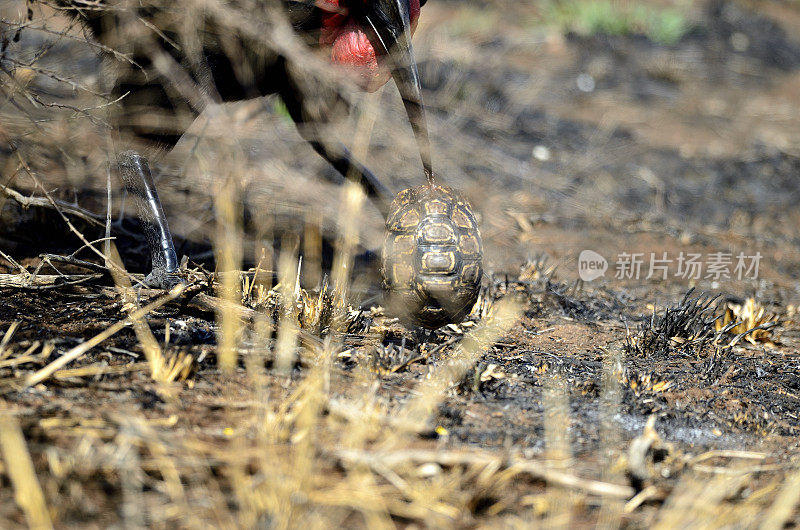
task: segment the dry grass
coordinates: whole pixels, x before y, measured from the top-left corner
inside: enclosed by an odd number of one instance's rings
[[[270,242],[257,248],[244,235],[239,197],[246,194],[248,166],[235,140],[229,159],[219,163],[205,159],[200,147],[184,162],[206,169],[208,179],[222,182],[214,195],[217,224],[212,243],[218,269],[210,280],[193,271],[187,286],[156,294],[139,291],[117,255],[100,252],[97,241],[81,238],[102,260],[113,279],[113,302],[119,306],[118,320],[82,343],[65,349],[52,343],[23,344],[15,339],[18,323],[8,325],[0,342],[0,367],[10,375],[0,381],[0,484],[0,528],[80,527],[84,525],[138,527],[312,528],[349,527],[556,527],[649,525],[661,528],[761,526],[772,530],[797,521],[800,496],[800,467],[796,461],[777,461],[768,453],[740,452],[689,454],[662,441],[651,421],[634,441],[625,442],[616,421],[623,391],[662,393],[670,389],[670,381],[625,371],[623,348],[602,351],[602,387],[597,411],[603,446],[588,465],[572,454],[568,375],[545,365],[543,451],[534,455],[514,445],[490,449],[450,442],[448,430],[435,421],[444,402],[506,375],[494,367],[475,366],[519,330],[520,315],[533,309],[529,293],[536,281],[546,286],[546,302],[564,308],[570,293],[551,282],[555,269],[528,265],[515,283],[492,295],[484,293],[472,316],[475,324],[459,328],[445,345],[424,351],[424,342],[410,357],[387,359],[388,366],[364,361],[365,352],[386,348],[397,327],[376,307],[359,345],[346,344],[349,327],[364,323],[353,265],[365,224],[366,200],[358,187],[342,186],[335,228],[337,245],[329,280],[321,268],[323,211],[306,216],[306,226],[287,230],[275,260]],[[3,96],[22,105],[25,112],[1,110],[17,118],[7,126],[19,141],[17,154],[2,171],[3,202],[15,180],[30,178],[50,165],[42,153],[68,151],[65,140],[83,131],[97,140],[98,129],[77,115],[102,120],[104,107],[59,110],[24,97],[32,74],[21,64],[1,75],[15,79]],[[170,343],[169,321],[162,345],[147,319],[166,305],[182,302],[198,284],[210,289],[190,302],[216,313],[216,347],[211,349],[221,375],[210,368],[198,375],[200,360]],[[687,342],[702,347],[714,333],[706,301],[686,300],[642,331],[642,348],[688,349]],[[132,327],[144,359],[110,366],[88,355],[126,327]],[[110,376],[116,401],[72,409],[49,410],[47,398],[63,391],[76,398],[99,387],[99,378]],[[744,310],[731,307],[722,326],[754,343],[769,337],[753,330],[769,318],[750,303]],[[426,365],[399,398],[390,400],[382,390],[386,376],[424,360]],[[106,144],[98,141],[92,154],[61,175],[64,182],[105,171]],[[359,118],[354,151],[365,154],[379,111],[372,107]],[[86,213],[47,196],[38,203],[73,219]],[[254,271],[239,273],[250,250],[263,257]],[[272,235],[274,219],[255,217],[256,233]],[[148,411],[133,405],[152,396],[164,405]],[[31,411],[20,396],[42,395],[40,407]],[[17,289],[36,286],[25,266],[23,270]],[[289,182],[298,168],[272,168]],[[97,97],[92,87],[77,86],[84,98]],[[92,296],[105,290],[92,275]],[[353,358],[354,368],[344,371],[338,361]],[[475,384],[464,391],[462,383],[473,371]],[[80,38],[74,27],[58,38]],[[33,138],[19,132],[40,128]]]
[[[245,360],[249,373],[244,386],[217,404],[219,430],[196,429],[175,417],[113,410],[90,418],[70,416],[37,420],[26,415],[27,430],[51,440],[69,440],[37,451],[38,466],[33,465],[12,406],[7,405],[2,417],[3,474],[10,479],[20,509],[31,527],[72,526],[80,522],[69,516],[70,504],[80,498],[98,502],[86,479],[108,481],[115,493],[103,500],[97,517],[117,519],[127,526],[202,526],[294,528],[300,526],[394,527],[409,524],[442,527],[482,525],[575,527],[593,521],[605,527],[617,527],[634,518],[665,528],[692,525],[719,527],[741,523],[778,529],[796,513],[798,473],[792,463],[767,464],[768,454],[713,451],[696,457],[663,443],[651,424],[625,450],[614,425],[620,382],[636,391],[643,385],[662,391],[654,380],[632,379],[620,371],[622,349],[605,352],[601,411],[606,445],[597,469],[576,468],[570,448],[570,415],[564,378],[556,368],[545,373],[545,453],[531,458],[514,447],[492,451],[446,444],[447,430],[430,422],[440,403],[458,391],[461,379],[490,348],[512,329],[525,305],[510,295],[485,303],[487,317],[474,327],[408,393],[403,403],[387,403],[376,391],[381,376],[367,370],[345,375],[333,365],[343,348],[340,326],[319,327],[315,314],[345,314],[342,295],[310,295],[298,288],[296,256],[279,259],[281,285],[265,295],[282,309],[245,320],[232,299],[218,305],[218,320],[235,322],[235,326],[220,326],[220,343],[245,352],[244,338],[254,336],[264,345],[275,328],[278,339],[254,360]],[[111,372],[99,365],[63,368],[126,325],[132,324],[148,363],[133,363],[121,371],[148,370],[157,390],[168,401],[177,397],[168,382],[181,379],[184,389],[198,382],[174,356],[170,362],[142,320],[156,308],[180,295],[181,288],[140,308],[129,287],[120,286],[120,297],[128,317],[29,376],[5,383],[44,389],[52,379],[77,381],[78,388],[91,388],[89,377]],[[6,361],[30,362],[36,348],[15,349],[13,325],[0,343]],[[350,274],[339,272],[336,293],[348,293]],[[56,493],[71,484],[81,484],[69,499]],[[313,330],[315,341],[297,341],[302,330]],[[437,444],[420,444],[431,433],[441,441]],[[344,377],[351,392],[334,391]],[[223,299],[230,280],[223,280],[218,287]],[[274,359],[273,370],[264,371],[264,360]],[[659,477],[678,476],[678,482],[664,483]],[[239,284],[250,275],[229,274]],[[505,375],[487,368],[484,372],[501,379]],[[303,370],[292,369],[297,359],[302,359]],[[586,506],[600,507],[596,516]]]
[[[41,529],[52,528],[52,523],[45,498],[38,480],[35,469],[28,450],[24,436],[16,419],[3,409],[0,413],[0,448],[6,467],[8,476],[14,489],[16,502],[24,510],[26,521],[30,528]]]

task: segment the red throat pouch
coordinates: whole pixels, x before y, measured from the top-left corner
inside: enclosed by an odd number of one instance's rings
[[[331,60],[332,64],[342,67],[351,72],[361,88],[368,91],[373,91],[382,86],[391,78],[391,74],[379,64],[378,54],[369,39],[365,31],[354,17],[350,16],[348,9],[340,4],[340,0],[317,0],[317,6],[325,12],[322,17],[322,25],[320,39],[320,45],[331,47]],[[410,0],[411,32],[415,31],[420,11],[419,0]]]

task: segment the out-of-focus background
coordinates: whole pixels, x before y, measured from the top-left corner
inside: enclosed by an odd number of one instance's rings
[[[8,409],[25,437],[49,512],[59,526],[187,523],[219,514],[218,525],[468,526],[533,524],[682,527],[797,523],[797,437],[800,433],[797,306],[800,294],[800,2],[793,0],[546,0],[428,1],[414,39],[439,182],[462,190],[479,215],[485,249],[486,291],[471,320],[491,314],[492,302],[513,291],[524,294],[521,320],[472,356],[456,382],[438,373],[473,322],[424,337],[388,319],[380,305],[379,253],[385,221],[368,201],[358,215],[358,240],[347,333],[332,343],[315,331],[299,333],[298,364],[290,375],[275,371],[272,355],[283,347],[252,320],[234,340],[243,363],[231,376],[218,369],[219,305],[186,316],[184,307],[154,312],[149,323],[160,344],[189,368],[167,392],[144,374],[145,341],[129,329],[78,361],[74,371],[20,386],[32,373],[143,305],[102,289],[38,292],[0,285],[0,416]],[[99,47],[77,25],[50,8],[13,0],[0,5],[0,183],[19,195],[0,194],[0,274],[35,270],[43,253],[70,255],[84,245],[42,198],[46,189],[86,237],[102,238],[110,191],[113,234],[127,270],[146,273],[149,259],[113,163],[116,153],[136,144],[108,127],[116,105],[108,99]],[[207,108],[171,153],[146,147],[180,255],[212,272],[219,247],[219,196],[231,190],[242,222],[242,268],[278,269],[281,242],[303,253],[322,239],[321,259],[303,259],[298,286],[314,290],[331,267],[343,219],[350,215],[333,170],[302,140],[279,100],[268,98]],[[375,94],[351,94],[352,111],[325,130],[331,139],[344,141],[395,192],[424,182],[419,156],[397,89],[390,83]],[[394,418],[432,391],[427,381],[443,382],[421,429],[404,431]],[[23,524],[39,511],[4,491],[0,496],[0,527]],[[609,267],[601,277],[581,279],[579,257],[586,250]],[[679,258],[699,255],[702,273],[681,274]],[[40,358],[25,353],[46,343],[55,347]],[[624,265],[633,254],[643,259],[636,273]],[[0,481],[18,483],[6,462]],[[735,270],[739,254],[747,258],[747,271]],[[652,274],[651,255],[667,267]],[[105,413],[97,402],[115,404]]]
[[[798,259],[796,244],[798,181],[800,43],[792,38],[800,21],[796,2],[587,2],[577,0],[540,2],[433,2],[426,8],[415,41],[434,148],[435,165],[441,182],[464,190],[482,217],[488,270],[512,270],[530,256],[544,252],[577,272],[577,254],[587,246],[611,258],[622,252],[689,249],[697,242],[706,250],[756,252],[781,247],[764,262],[764,276],[793,292]],[[299,232],[311,216],[319,216],[330,234],[339,208],[337,186],[325,180],[333,171],[302,141],[275,97],[208,109],[171,154],[155,153],[158,185],[177,238],[194,244],[181,249],[194,258],[210,240],[215,190],[234,173],[251,235],[263,224]],[[17,87],[8,83],[1,132],[64,198],[82,197],[87,207],[103,214],[107,166],[114,153],[131,145],[129,139],[113,140],[103,115],[115,108],[89,92],[104,93],[97,47],[80,42],[81,30],[73,23],[67,37],[53,38],[68,23],[44,11],[45,32],[26,29],[7,51],[6,71],[37,95],[37,104],[12,94]],[[390,83],[377,94],[354,96],[354,111],[328,133],[355,147],[365,161],[394,192],[422,182],[422,176],[411,132],[394,86]],[[367,208],[362,236],[365,250],[380,247],[382,220],[375,208]],[[13,204],[4,205],[4,242],[11,251],[25,238],[15,230]],[[9,21],[24,13],[24,3],[11,3],[3,9]],[[113,175],[115,209],[119,209],[121,185]],[[6,157],[7,178],[14,172],[15,157]],[[20,175],[14,183],[22,189],[34,187]],[[252,263],[260,253],[258,243],[246,257]]]

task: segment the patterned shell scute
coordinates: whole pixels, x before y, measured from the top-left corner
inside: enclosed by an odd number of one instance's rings
[[[469,203],[454,190],[439,186],[425,185],[400,192],[392,204],[386,224],[387,233],[384,245],[383,268],[384,281],[390,292],[390,304],[404,322],[433,329],[452,322],[459,322],[470,311],[476,300],[482,276],[482,244],[477,222]]]
[[[430,251],[421,253],[418,265],[420,271],[425,274],[436,275],[450,275],[456,273],[457,257],[455,249],[446,252],[438,251]]]

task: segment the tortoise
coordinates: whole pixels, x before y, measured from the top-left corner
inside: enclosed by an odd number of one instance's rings
[[[434,330],[446,324],[460,322],[470,311],[478,296],[482,277],[482,243],[477,221],[470,204],[456,190],[430,182],[421,186],[407,189],[398,194],[390,207],[386,222],[386,233],[383,249],[382,273],[385,286],[389,292],[389,306],[403,323]]]

